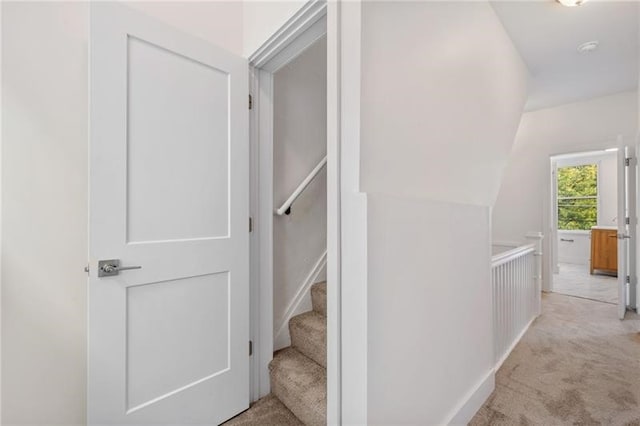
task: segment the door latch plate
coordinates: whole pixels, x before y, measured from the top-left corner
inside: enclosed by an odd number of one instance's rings
[[[107,260],[100,260],[98,263],[98,277],[106,277],[115,276],[119,274],[119,269],[120,263],[119,259],[111,259]]]

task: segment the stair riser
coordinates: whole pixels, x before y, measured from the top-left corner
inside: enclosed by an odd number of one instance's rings
[[[312,304],[313,310],[321,314],[322,315],[326,316],[327,311],[326,292],[326,284],[322,287],[318,287],[320,286],[315,285],[311,288],[311,292]]]
[[[301,421],[307,426],[326,425],[326,370],[292,348],[278,352],[270,364],[270,370],[271,392]]]
[[[296,398],[287,395],[286,385],[277,379],[271,378],[271,391],[298,419],[308,426],[322,426],[326,425],[326,420],[321,416],[309,410],[305,409],[300,400]]]
[[[320,365],[326,368],[326,317],[312,313],[307,313],[294,318],[290,321],[289,326],[292,346],[304,355],[313,360]]]

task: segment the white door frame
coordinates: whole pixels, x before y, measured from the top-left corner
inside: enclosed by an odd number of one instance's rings
[[[638,258],[637,247],[637,238],[638,232],[637,225],[637,204],[638,202],[637,185],[638,163],[637,158],[638,153],[637,146],[629,145],[627,154],[629,158],[630,164],[627,170],[627,193],[629,196],[627,208],[627,217],[629,217],[628,233],[630,238],[627,250],[628,252],[628,266],[630,281],[628,287],[628,293],[629,297],[628,304],[629,308],[637,311],[638,289],[637,258]]]
[[[558,249],[557,240],[557,192],[556,183],[557,163],[560,157],[575,157],[577,165],[580,157],[600,154],[603,150],[616,147],[620,150],[625,148],[620,135],[617,141],[602,149],[593,149],[579,152],[560,154],[554,154],[550,156],[550,169],[549,173],[550,181],[550,208],[546,219],[549,221],[550,241],[548,245],[549,256],[547,258],[547,266],[549,273],[548,282],[546,286],[546,291],[553,291],[554,272],[556,274]],[[640,295],[637,291],[637,263],[640,259],[640,252],[637,248],[640,244],[636,237],[638,224],[636,219],[628,227],[632,242],[629,246],[628,251],[630,281],[627,302],[629,308],[636,309],[640,301]],[[637,193],[637,182],[638,176],[637,171],[638,163],[635,156],[639,148],[631,146],[628,154],[631,158],[631,167],[635,167],[627,183],[632,198],[628,207],[628,215],[632,218],[637,216],[638,207],[640,203],[640,198]],[[600,195],[600,172],[598,178],[598,192]],[[598,210],[602,209],[599,198],[598,203]]]
[[[252,302],[251,334],[255,349],[252,361],[251,382],[252,399],[256,400],[270,392],[268,365],[273,356],[273,222],[274,216],[273,193],[273,81],[275,72],[297,57],[312,44],[327,34],[327,2],[323,0],[313,0],[308,2],[255,52],[249,57],[250,67],[250,90],[253,106],[250,119],[251,183],[250,211],[253,218],[254,228],[251,239],[251,280]],[[331,306],[336,306],[338,297],[338,274],[334,272],[339,261],[337,246],[340,220],[338,209],[333,208],[339,198],[339,181],[337,173],[339,150],[328,148],[327,158],[328,238],[327,260],[328,264],[327,283],[328,324],[327,343],[328,358],[327,373],[327,424],[339,424],[340,399],[339,358],[330,354],[340,354],[339,323],[332,316]],[[328,117],[336,114],[337,106],[328,100]]]
[[[253,258],[252,269],[252,294],[257,301],[252,305],[260,308],[252,319],[252,338],[259,339],[256,346],[259,354],[254,357],[252,366],[253,396],[257,397],[268,388],[267,365],[272,356],[273,333],[272,300],[272,244],[270,223],[273,215],[271,187],[273,106],[268,95],[272,89],[271,80],[262,68],[268,60],[283,51],[316,22],[326,16],[327,56],[327,424],[367,424],[367,196],[360,191],[360,102],[362,5],[360,0],[344,2],[321,0],[310,0],[259,49],[249,58],[253,68],[251,85],[254,107],[250,120],[251,132],[252,169],[258,173],[252,177],[251,213],[256,219],[256,231],[251,239]],[[260,167],[260,161],[265,161],[265,168]],[[341,286],[343,281],[349,283],[348,287]],[[264,174],[266,181],[259,181]],[[267,281],[258,281],[265,276]]]
[[[632,285],[635,290],[635,303],[636,313],[640,308],[640,292],[638,276],[638,266],[640,263],[640,238],[638,238],[638,228],[640,225],[638,222],[638,212],[640,212],[640,195],[639,191],[640,187],[640,174],[638,157],[640,154],[640,132],[636,137],[635,150],[634,154],[635,178],[630,184],[633,185],[633,193],[635,196],[635,206],[632,217],[635,216],[635,221],[631,220],[630,232],[633,232],[633,240],[635,243],[635,248],[632,252],[635,257],[635,275],[632,279]]]

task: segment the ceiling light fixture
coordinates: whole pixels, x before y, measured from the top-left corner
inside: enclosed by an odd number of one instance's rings
[[[587,53],[595,51],[598,47],[600,42],[596,41],[590,41],[582,44],[578,46],[577,51],[580,53]]]
[[[586,2],[588,0],[555,0],[559,3],[564,6],[569,7],[574,7],[579,6]]]

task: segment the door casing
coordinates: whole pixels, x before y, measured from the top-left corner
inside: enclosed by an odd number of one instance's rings
[[[630,218],[630,223],[628,227],[632,242],[628,247],[628,267],[630,279],[627,304],[630,309],[636,309],[640,300],[637,290],[637,264],[640,251],[636,249],[640,243],[637,239],[637,207],[640,202],[637,192],[637,170],[636,147],[630,147],[628,153],[631,163],[627,182],[630,198],[627,212]],[[547,243],[549,254],[546,261],[546,266],[549,272],[549,278],[545,285],[544,291],[553,291],[553,276],[557,271],[557,254],[558,250],[557,239],[557,209],[556,178],[558,157],[570,156],[575,155],[577,159],[576,164],[580,163],[578,157],[587,155],[600,153],[600,151],[591,150],[582,152],[555,154],[550,157],[549,186],[550,195],[548,212],[547,217],[550,239]],[[618,147],[618,150],[624,151],[625,147],[621,135],[610,145]],[[600,192],[600,179],[598,175],[598,192]],[[599,201],[598,206],[599,211],[601,206]]]
[[[250,211],[253,219],[254,227],[250,242],[251,264],[251,291],[253,295],[251,305],[251,334],[255,348],[252,362],[251,379],[252,400],[256,400],[270,392],[268,365],[273,357],[273,222],[274,215],[273,192],[273,81],[275,73],[298,56],[315,42],[328,34],[327,24],[327,2],[322,0],[308,2],[255,52],[249,57],[250,67],[250,93],[252,97],[252,109],[250,119]],[[328,209],[327,291],[328,317],[327,350],[328,354],[327,377],[327,424],[340,424],[340,359],[339,320],[331,315],[338,303],[339,276],[335,273],[339,264],[339,252],[337,248],[340,218],[339,211],[331,207],[337,205],[340,194],[337,174],[338,150],[328,148],[327,187]],[[338,112],[337,105],[330,102],[328,97],[328,116]]]

